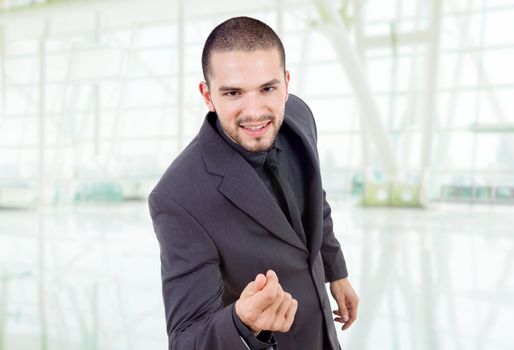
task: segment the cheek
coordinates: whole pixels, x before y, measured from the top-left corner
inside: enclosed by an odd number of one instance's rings
[[[282,115],[285,109],[285,104],[287,100],[284,96],[277,96],[277,97],[273,99],[272,104],[273,112],[278,115]]]
[[[276,105],[273,111],[273,113],[277,119],[279,121],[283,119],[284,117],[285,109],[285,105],[283,104],[278,104],[280,105]]]
[[[234,122],[237,118],[239,116],[240,110],[236,104],[232,104],[227,103],[223,104],[219,105],[221,106],[217,106],[217,109],[218,115],[222,115],[225,122],[226,123],[234,123]]]
[[[216,111],[217,113],[221,123],[227,128],[233,129],[236,127],[234,123],[237,119],[238,115],[236,111],[228,109],[223,109],[218,107]]]

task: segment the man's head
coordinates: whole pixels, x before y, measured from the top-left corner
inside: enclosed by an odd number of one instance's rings
[[[223,22],[213,30],[206,41],[202,56],[202,65],[205,81],[200,83],[200,91],[209,109],[216,112],[222,127],[229,137],[246,149],[253,152],[264,151],[271,147],[283,121],[285,105],[288,94],[289,72],[285,70],[285,55],[283,45],[274,31],[264,23],[248,17],[236,17]]]
[[[209,84],[212,74],[211,57],[213,52],[234,51],[248,51],[277,49],[279,53],[282,67],[285,71],[285,51],[282,42],[276,33],[266,24],[256,19],[248,17],[234,17],[223,22],[216,27],[210,34],[205,42],[202,54],[202,68],[205,81]]]

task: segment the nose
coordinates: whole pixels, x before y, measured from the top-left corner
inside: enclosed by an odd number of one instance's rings
[[[243,102],[243,106],[242,110],[244,115],[253,119],[257,119],[265,114],[265,107],[264,100],[259,94],[253,93],[246,93]]]

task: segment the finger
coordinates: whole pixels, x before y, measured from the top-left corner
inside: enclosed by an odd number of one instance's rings
[[[349,320],[353,322],[357,318],[358,302],[351,302],[347,308],[348,308],[349,314]]]
[[[333,314],[337,316],[337,317],[334,318],[334,322],[335,321],[339,323],[344,323],[343,319],[340,316],[339,310],[332,310]]]
[[[349,319],[349,315],[348,310],[346,306],[345,301],[338,303],[339,311],[338,309],[339,315],[342,318],[343,322],[347,322]]]
[[[268,270],[266,274],[266,278],[268,281],[272,281],[278,283],[278,277],[274,271],[270,269],[271,270]]]
[[[278,283],[275,296],[273,302],[268,305],[263,311],[263,315],[271,320],[275,318],[277,311],[278,310],[286,295],[281,286]]]
[[[252,302],[254,303],[255,307],[261,310],[265,309],[271,305],[276,302],[277,297],[282,297],[283,292],[281,287],[276,278],[268,278],[268,274],[266,278],[267,280],[266,285],[259,291],[255,293],[252,297]]]
[[[345,323],[341,317],[335,317],[334,320],[336,322],[344,324]]]
[[[289,293],[285,293],[280,304],[276,310],[274,316],[273,329],[282,332],[286,332],[289,328],[286,321],[286,314],[291,306],[293,298]]]
[[[342,327],[342,329],[343,331],[349,328],[353,322],[354,321],[347,321],[347,323],[346,321]]]
[[[353,323],[356,319],[357,315],[357,303],[353,303],[355,304],[349,304],[347,307],[347,308],[349,312],[349,317],[348,321],[345,322],[343,328],[342,326],[342,330],[345,330],[349,328]]]
[[[296,299],[292,299],[289,307],[285,314],[285,331],[288,331],[292,325],[294,321],[295,315],[298,307],[298,303]]]
[[[268,270],[266,274],[266,284],[262,290],[265,294],[269,294],[275,299],[278,296],[282,296],[279,294],[283,293],[283,290],[279,283],[278,278],[276,274],[273,270]]]
[[[257,297],[261,297],[267,293],[271,296],[269,290],[265,291],[261,291],[256,294],[252,301],[254,304],[254,312],[257,312],[257,316],[255,320],[255,324],[258,329],[274,331],[278,330],[276,327],[275,323],[278,319],[277,318],[277,311],[280,307],[285,295],[280,285],[277,285],[278,289],[273,301],[268,305],[264,308],[255,305],[255,301]]]
[[[262,274],[258,274],[255,279],[254,282],[255,283],[254,288],[255,291],[259,291],[263,289],[266,284],[267,281],[266,277]]]
[[[343,323],[345,324],[342,327],[342,329],[343,331],[347,329],[351,326],[354,321],[355,320],[349,320]]]
[[[291,294],[287,293],[284,293],[284,295],[282,299],[275,312],[275,316],[277,320],[283,321],[285,318],[286,313],[288,310],[292,302],[292,298]]]
[[[241,294],[241,298],[247,298],[253,295],[258,291],[259,291],[265,286],[266,282],[266,277],[262,274],[258,274],[255,279],[255,280],[249,283],[245,288]]]

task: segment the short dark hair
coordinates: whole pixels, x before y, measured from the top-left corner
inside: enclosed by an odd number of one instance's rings
[[[213,52],[218,51],[233,51],[238,50],[249,51],[253,51],[261,49],[270,49],[274,48],[278,49],[282,66],[285,71],[285,51],[282,43],[280,39],[273,29],[266,24],[256,19],[248,17],[235,17],[227,20],[215,27],[206,40],[202,54],[202,68],[205,81],[209,84],[209,78],[212,73],[210,60]]]

